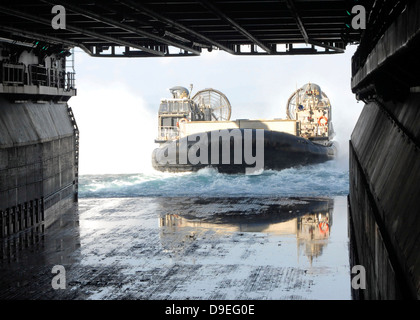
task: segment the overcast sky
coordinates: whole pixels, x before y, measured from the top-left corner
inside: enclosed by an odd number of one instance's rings
[[[355,46],[349,46],[345,54],[308,56],[236,56],[215,50],[210,53],[204,51],[200,57],[156,58],[92,58],[79,49],[75,48],[75,57],[77,96],[70,99],[69,104],[73,108],[80,131],[80,174],[96,173],[137,173],[151,170],[150,160],[153,148],[157,146],[153,141],[157,134],[157,115],[160,99],[172,97],[168,89],[177,85],[189,88],[190,83],[194,85],[193,93],[205,88],[213,88],[225,93],[232,106],[232,119],[243,118],[256,119],[286,118],[285,109],[288,98],[295,89],[309,82],[317,83],[330,99],[333,109],[333,123],[341,149],[341,156],[346,164],[348,141],[364,103],[357,101],[350,88],[351,72],[351,58],[355,50]]]

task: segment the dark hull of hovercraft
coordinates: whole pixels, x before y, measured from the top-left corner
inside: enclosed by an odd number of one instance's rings
[[[327,146],[314,143],[307,139],[282,132],[264,130],[264,157],[263,166],[264,170],[282,170],[288,168],[319,163],[334,159],[336,152],[336,146],[332,143]],[[247,164],[244,158],[244,152],[242,152],[242,159],[241,164],[234,164],[234,143],[232,138],[230,144],[230,163],[222,163],[222,152],[219,152],[219,161],[215,164],[211,164],[212,160],[205,163],[192,164],[187,158],[186,163],[180,163],[179,147],[181,143],[186,143],[188,150],[195,142],[188,141],[188,137],[184,137],[167,143],[154,150],[152,154],[152,164],[155,169],[164,172],[187,172],[196,171],[208,167],[216,168],[219,172],[232,174],[239,173],[245,173],[245,169],[255,167],[255,164]],[[256,130],[252,128],[252,155],[256,156]],[[163,164],[158,162],[157,159],[162,159],[162,154],[165,154],[167,162]],[[208,150],[209,160],[211,157],[211,144],[209,141],[208,146]],[[168,149],[172,147],[174,151],[176,146],[176,152],[169,156]],[[210,142],[211,132],[206,132]]]

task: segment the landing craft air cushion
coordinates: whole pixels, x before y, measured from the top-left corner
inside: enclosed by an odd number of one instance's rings
[[[240,119],[231,122],[231,104],[223,93],[214,89],[199,90],[192,98],[189,90],[179,86],[171,88],[172,99],[161,99],[158,116],[158,137],[154,141],[160,145],[152,152],[152,165],[158,171],[178,172],[195,171],[211,166],[224,173],[246,173],[259,172],[263,169],[281,170],[287,168],[324,162],[333,159],[337,153],[336,144],[333,140],[334,135],[330,100],[318,85],[309,82],[291,94],[288,100],[286,110],[287,119],[258,120]]]

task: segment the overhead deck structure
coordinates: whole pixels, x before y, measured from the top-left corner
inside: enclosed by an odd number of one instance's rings
[[[0,5],[0,36],[26,41],[35,39],[47,42],[79,47],[92,56],[111,57],[137,57],[190,56],[199,55],[203,49],[209,50],[218,49],[237,55],[331,54],[344,52],[346,45],[358,41],[361,32],[350,27],[351,9],[357,3],[353,1],[333,0],[235,0],[224,1],[194,0],[156,1],[111,0],[101,1],[30,0],[18,1]],[[66,11],[66,29],[52,29],[51,21],[55,14],[50,11],[54,5],[62,5]]]
[[[366,267],[366,290],[354,290],[355,297],[371,299],[420,299],[420,217],[418,207],[420,195],[420,63],[417,55],[420,50],[420,1],[416,0],[155,0],[144,1],[123,0],[18,0],[0,4],[0,238],[42,225],[47,227],[61,219],[66,206],[77,200],[78,164],[78,131],[74,116],[66,102],[75,94],[74,73],[66,62],[70,48],[79,47],[93,57],[195,57],[205,50],[220,50],[235,55],[252,55],[256,56],[343,53],[347,45],[354,43],[359,45],[352,59],[351,91],[366,104],[353,132],[349,146],[349,228],[353,247],[352,264]],[[366,10],[366,29],[354,29],[352,23],[355,14],[352,9],[357,4]],[[65,9],[65,28],[55,30],[51,23],[56,14],[51,11],[56,4]]]

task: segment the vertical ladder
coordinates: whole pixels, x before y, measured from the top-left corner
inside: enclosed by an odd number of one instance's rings
[[[75,191],[74,199],[76,203],[78,200],[78,185],[79,163],[79,130],[72,110],[70,106],[67,103],[67,108],[69,117],[71,121],[73,127],[74,137],[74,173],[75,181],[74,179]]]

